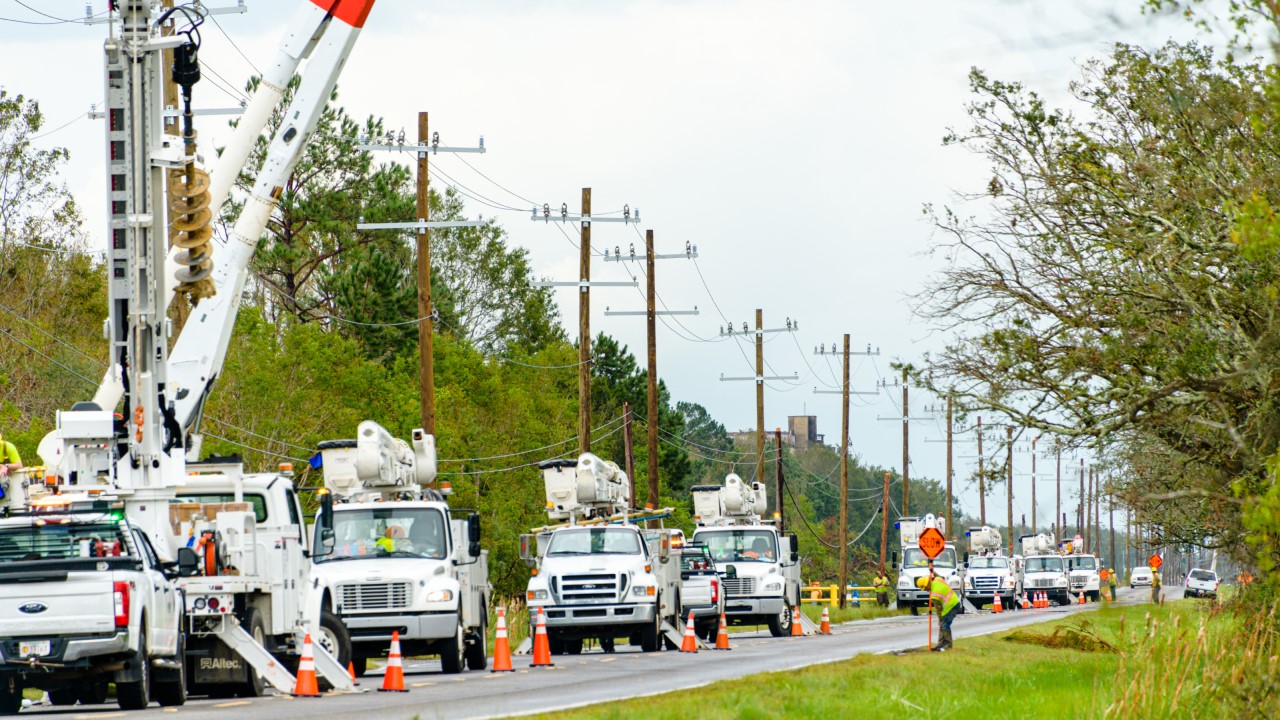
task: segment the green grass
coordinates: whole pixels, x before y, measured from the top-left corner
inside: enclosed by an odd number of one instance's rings
[[[766,673],[722,682],[700,689],[590,707],[555,717],[681,719],[695,714],[700,718],[831,718],[854,714],[864,718],[909,715],[914,719],[965,717],[1169,717],[1218,717],[1239,716],[1221,707],[1223,693],[1218,691],[1228,680],[1201,679],[1201,675],[1232,666],[1233,637],[1257,621],[1212,612],[1212,604],[1183,601],[1157,608],[1147,605],[1103,608],[1093,613],[976,638],[961,638],[953,651],[943,654],[916,652],[899,655],[863,655],[850,660],[783,673]],[[1208,632],[1201,663],[1185,674],[1195,676],[1191,682],[1181,682],[1182,706],[1168,708],[1179,678],[1165,673],[1180,666],[1173,646],[1191,646],[1203,619]],[[1275,669],[1274,645],[1257,657],[1265,680],[1267,665]],[[1072,646],[1098,646],[1098,641],[1115,648],[1083,651]],[[1274,692],[1269,700],[1255,700],[1255,707],[1274,707]],[[1187,651],[1184,665],[1193,665],[1192,651]]]

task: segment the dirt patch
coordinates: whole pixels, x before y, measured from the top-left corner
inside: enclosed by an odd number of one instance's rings
[[[1025,630],[1014,630],[1003,638],[1007,641],[1063,649],[1070,649],[1085,652],[1117,652],[1117,648],[1102,638],[1086,619],[1076,623],[1057,626],[1051,633],[1042,633]]]

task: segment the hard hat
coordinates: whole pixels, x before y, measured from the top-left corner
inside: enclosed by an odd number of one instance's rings
[[[924,589],[928,586],[928,578],[925,576],[921,576],[917,578],[915,583],[919,588]]]

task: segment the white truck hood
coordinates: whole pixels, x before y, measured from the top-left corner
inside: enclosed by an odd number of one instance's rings
[[[540,575],[587,574],[594,573],[643,572],[645,559],[643,555],[609,554],[611,555],[578,555],[544,556],[541,564]]]
[[[354,560],[333,560],[313,564],[312,576],[330,585],[351,582],[375,582],[408,581],[416,585],[419,580],[430,581],[434,576],[447,576],[449,560],[401,557],[397,558],[365,558]]]

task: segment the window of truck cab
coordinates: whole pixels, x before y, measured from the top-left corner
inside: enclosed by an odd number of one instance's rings
[[[744,529],[717,529],[695,533],[694,541],[705,545],[716,562],[775,562],[778,556],[776,536],[771,531]]]
[[[594,528],[570,528],[560,530],[553,534],[546,555],[551,556],[618,554],[626,555],[646,555],[644,544],[640,542],[639,534],[632,529],[614,528]]]
[[[188,493],[179,495],[170,501],[174,504],[183,503],[214,504],[220,504],[236,502],[234,493],[207,492],[203,493]],[[250,503],[255,517],[255,523],[264,524],[268,518],[267,502],[265,496],[257,493],[243,492],[242,501]]]
[[[919,548],[907,548],[904,552],[903,567],[912,568],[919,568],[928,567],[929,559]],[[934,567],[956,568],[956,556],[953,548],[947,547],[933,562]]]
[[[393,504],[343,505],[333,513],[335,544],[333,553],[315,558],[317,563],[366,557],[382,557],[446,559],[448,547],[448,520],[439,508],[399,506]]]

